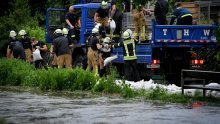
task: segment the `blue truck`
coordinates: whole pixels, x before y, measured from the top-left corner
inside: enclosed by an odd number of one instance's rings
[[[152,32],[152,38],[147,42],[141,43],[137,43],[136,52],[138,59],[139,68],[141,77],[147,80],[150,78],[159,78],[168,80],[169,83],[174,83],[180,85],[180,74],[181,69],[204,69],[205,65],[209,60],[208,56],[213,55],[217,46],[217,41],[214,32],[217,28],[217,26],[211,25],[191,25],[187,26],[179,25],[157,25],[153,19],[151,26]],[[100,7],[100,3],[88,3],[82,4],[73,5],[74,7],[80,15],[81,24],[80,35],[80,39],[77,43],[77,47],[73,55],[74,64],[84,66],[86,63],[86,39],[91,33],[91,31],[94,26],[94,21],[93,19],[95,11]],[[65,27],[65,15],[66,11],[64,9],[60,9],[48,8],[46,16],[46,42],[51,43],[54,37],[53,33],[55,29]],[[112,50],[112,54],[117,54],[118,58],[112,63],[120,70],[124,70],[120,68],[123,63],[123,52],[122,48],[115,48]]]

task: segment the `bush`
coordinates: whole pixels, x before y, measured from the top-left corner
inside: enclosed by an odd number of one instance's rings
[[[2,58],[4,59],[0,59],[0,85],[17,85],[15,86],[22,84],[20,83],[24,82],[24,79],[27,78],[25,77],[30,75],[28,74],[35,70],[33,65],[28,64],[25,62],[21,60],[15,59],[8,59]]]
[[[27,86],[37,86],[41,88],[39,89],[46,90],[50,90],[54,91],[61,90],[72,90],[70,91],[77,90],[89,90],[93,87],[96,82],[96,77],[90,72],[88,72],[82,69],[78,68],[72,70],[62,69],[55,69],[51,68],[47,70],[36,70],[35,73],[30,73],[30,75],[26,80],[24,84]]]

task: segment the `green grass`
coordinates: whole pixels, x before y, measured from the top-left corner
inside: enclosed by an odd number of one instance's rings
[[[151,100],[169,103],[169,102],[174,103],[190,103],[194,101],[204,101],[211,102],[220,103],[220,99],[218,98],[207,97],[203,98],[201,94],[198,94],[194,97],[187,96],[179,94],[170,94],[164,89],[158,87],[154,89],[148,90],[142,89],[136,90],[132,90],[129,85],[122,81],[121,87],[115,83],[116,78],[118,75],[115,68],[111,67],[108,73],[107,77],[103,77],[101,78],[96,76],[92,73],[88,71],[84,70],[80,68],[75,68],[70,70],[66,69],[57,69],[49,68],[48,70],[40,69],[35,69],[34,66],[23,61],[14,59],[8,59],[2,58],[4,59],[0,59],[0,86],[7,86],[11,87],[18,86],[25,87],[26,89],[30,88],[34,88],[41,91],[46,92],[50,91],[51,92],[76,92],[82,91],[83,92],[89,92],[93,94],[98,94],[115,95],[120,96],[124,98],[139,98],[147,100]]]

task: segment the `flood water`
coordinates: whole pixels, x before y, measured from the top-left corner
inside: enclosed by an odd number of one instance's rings
[[[91,98],[78,98],[64,97],[45,95],[46,94],[40,95],[26,92],[22,92],[0,91],[0,118],[4,120],[8,123],[19,124],[74,124],[78,123],[87,124],[125,124],[123,123],[130,124],[219,124],[220,118],[220,107],[216,106],[210,106],[206,105],[194,108],[190,105],[170,104],[161,104],[150,102],[138,100],[127,100],[120,98],[99,97]]]

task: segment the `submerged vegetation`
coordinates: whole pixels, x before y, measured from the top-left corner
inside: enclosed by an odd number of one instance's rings
[[[159,100],[163,102],[187,103],[197,100],[202,101],[220,102],[220,99],[214,98],[203,98],[201,94],[194,97],[187,96],[179,94],[170,94],[164,89],[157,87],[156,89],[148,90],[142,89],[138,90],[134,90],[130,88],[130,86],[123,81],[123,82],[120,86],[115,83],[116,78],[117,74],[116,70],[112,67],[109,71],[107,76],[101,78],[96,76],[92,73],[88,71],[84,70],[80,68],[76,68],[69,70],[65,69],[49,68],[48,70],[40,69],[35,69],[34,66],[23,61],[14,59],[8,59],[2,58],[4,59],[0,59],[0,86],[19,86],[40,89],[45,92],[52,91],[50,92],[65,91],[76,92],[81,91],[86,92],[90,92],[93,94],[105,94],[109,95],[113,94],[113,95],[117,94],[119,96],[126,98],[141,98],[147,100]]]

